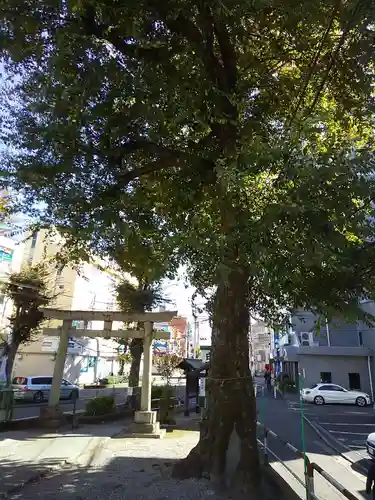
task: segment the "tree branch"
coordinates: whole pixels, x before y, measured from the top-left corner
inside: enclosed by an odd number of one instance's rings
[[[95,17],[95,9],[91,6],[87,6],[81,18],[85,34],[89,36],[93,36],[99,39],[107,40],[116,50],[126,57],[145,60],[149,62],[155,62],[167,60],[170,56],[170,50],[166,47],[144,47],[135,43],[117,29],[107,24],[97,24]]]
[[[116,181],[127,184],[133,180],[137,179],[146,175],[157,173],[167,168],[171,168],[180,166],[178,158],[169,158],[169,162],[165,159],[161,159],[153,161],[139,168],[135,168],[131,170],[128,170],[116,176]]]
[[[214,21],[214,31],[218,41],[219,45],[226,76],[227,81],[229,89],[234,89],[237,84],[237,62],[236,53],[232,44],[229,33],[226,26],[223,22],[219,21]]]
[[[139,140],[129,141],[120,146],[119,151],[120,155],[142,151],[149,153],[153,153],[161,155],[178,156],[187,155],[191,156],[191,155],[182,151],[174,150],[164,146],[159,145],[148,140],[138,139]]]

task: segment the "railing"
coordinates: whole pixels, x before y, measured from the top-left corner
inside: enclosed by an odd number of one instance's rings
[[[322,468],[317,464],[310,461],[309,457],[290,443],[284,440],[273,431],[267,428],[259,422],[257,422],[257,426],[263,429],[263,440],[257,439],[258,443],[263,450],[263,457],[265,466],[269,464],[269,454],[273,456],[305,489],[306,493],[306,500],[312,500],[319,499],[315,492],[314,475],[314,471],[321,475],[325,480],[346,498],[349,500],[359,500],[356,496],[349,491],[340,483]],[[274,453],[268,446],[268,437],[271,436],[288,448],[298,457],[304,460],[304,480],[303,480]]]
[[[44,391],[44,396],[41,402],[37,402],[33,401],[33,393],[38,391],[29,390],[28,399],[15,399],[13,395],[17,392],[12,389],[2,388],[0,391],[0,425],[12,421],[30,421],[38,419],[40,415],[40,409],[48,406],[48,401],[49,391]],[[129,408],[133,407],[133,402],[129,393],[128,388],[110,388],[93,390],[92,396],[83,398],[78,396],[76,392],[72,390],[72,398],[68,399],[60,399],[58,406],[62,412],[71,416],[74,422],[76,415],[80,415],[85,412],[85,406],[87,402],[102,395],[109,395],[116,398],[116,407],[124,406]],[[171,396],[170,401],[170,408],[179,408],[183,406],[180,398],[175,396]],[[158,411],[160,408],[160,400],[163,398],[152,398],[151,403],[152,409]]]

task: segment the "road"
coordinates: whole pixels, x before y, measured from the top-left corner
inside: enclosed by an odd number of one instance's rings
[[[301,451],[305,448],[306,453],[312,463],[316,463],[332,476],[359,499],[366,498],[365,489],[365,478],[362,472],[357,469],[332,448],[325,443],[307,422],[302,424],[300,412],[297,406],[297,401],[287,404],[281,399],[275,400],[267,393],[262,401],[261,397],[257,397],[258,420],[265,424],[265,426],[275,432],[282,440],[287,441]],[[271,451],[270,460],[274,467],[280,467],[280,459],[286,468],[299,478],[300,485],[303,489],[304,475],[304,463],[303,459],[287,447],[279,440],[269,435],[268,446]],[[338,500],[343,498],[332,485],[316,472],[315,476],[315,491],[318,498],[322,500]],[[262,442],[264,434],[262,428],[258,429],[258,437]],[[325,411],[325,419],[330,410],[327,406],[326,408],[318,408],[318,411]],[[314,407],[306,408],[306,413],[315,411]],[[332,412],[340,413],[340,408],[333,408]],[[350,409],[346,407],[344,411]]]
[[[115,399],[117,404],[125,403],[126,393],[126,388],[109,388],[107,389],[102,389],[98,390],[92,389],[81,389],[79,398],[76,403],[76,409],[84,409],[88,401],[94,398],[98,395],[110,395],[115,394]],[[15,404],[13,412],[13,420],[24,418],[35,417],[39,416],[41,406],[47,406],[47,402],[43,402],[42,404],[38,404],[31,402],[20,402]],[[63,411],[73,411],[73,405],[72,401],[65,400],[61,400],[60,405]]]
[[[81,389],[79,398],[76,403],[76,410],[83,410],[88,401],[96,397],[96,396],[111,395],[115,394],[116,404],[120,404],[125,402],[127,397],[127,387],[122,388],[110,388],[95,390],[97,389]],[[47,402],[40,404],[29,402],[24,403],[20,402],[15,405],[13,413],[13,420],[15,420],[23,418],[38,417],[40,413],[40,406],[47,406]],[[62,411],[73,411],[73,405],[72,401],[66,400],[61,400],[60,404]],[[185,391],[185,386],[178,386],[176,389],[176,393],[178,397],[183,398]]]
[[[373,407],[360,408],[355,406],[339,405],[332,405],[316,406],[312,404],[304,404],[304,412],[306,416],[322,433],[332,445],[354,460],[361,460],[366,463],[368,459],[365,445],[367,436],[372,432],[375,432],[375,412]],[[289,400],[288,404],[291,411],[299,413],[299,402],[295,400]]]

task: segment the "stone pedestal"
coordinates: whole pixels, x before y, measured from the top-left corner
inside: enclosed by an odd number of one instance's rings
[[[67,423],[66,419],[62,411],[57,407],[40,407],[40,423],[45,427],[51,429],[56,429]]]
[[[160,423],[156,420],[157,414],[155,411],[136,411],[134,417],[134,421],[128,433],[125,434],[129,437],[160,439],[164,437],[166,431],[164,429],[160,429]]]

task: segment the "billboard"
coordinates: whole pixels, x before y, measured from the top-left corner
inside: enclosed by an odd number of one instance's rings
[[[153,348],[154,354],[164,354],[169,352],[170,348],[170,340],[166,340],[156,339],[153,342]],[[169,324],[165,322],[166,323],[154,323],[154,330],[170,333],[170,329]]]
[[[13,256],[13,250],[3,245],[0,245],[0,274],[7,274],[11,272],[11,267]]]

